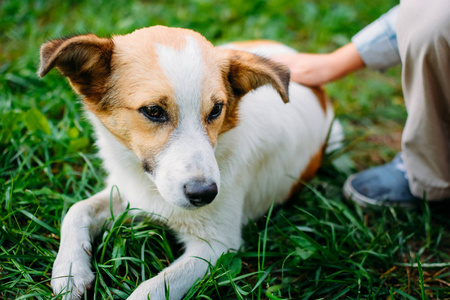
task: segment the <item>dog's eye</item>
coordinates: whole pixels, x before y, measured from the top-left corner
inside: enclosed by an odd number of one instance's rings
[[[162,123],[167,121],[168,120],[168,116],[164,109],[159,106],[154,105],[156,106],[145,106],[140,108],[139,111],[146,117],[150,120],[154,122]]]
[[[218,117],[219,117],[222,111],[223,105],[223,103],[216,103],[213,108],[208,117],[208,120],[209,122],[212,121]]]

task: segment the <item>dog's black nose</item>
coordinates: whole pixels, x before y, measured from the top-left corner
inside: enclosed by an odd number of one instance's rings
[[[184,192],[186,196],[192,205],[199,207],[203,206],[212,202],[218,193],[218,189],[216,183],[206,184],[202,181],[192,181],[184,185]]]

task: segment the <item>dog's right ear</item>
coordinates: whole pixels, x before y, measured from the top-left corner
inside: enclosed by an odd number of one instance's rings
[[[250,91],[266,84],[270,84],[279,94],[283,102],[289,102],[289,92],[290,72],[287,67],[263,57],[242,51],[224,49],[228,55],[229,59],[229,67],[227,76],[235,95],[241,97]]]
[[[54,66],[65,76],[68,77],[71,85],[76,92],[87,97],[87,99],[95,101],[101,98],[106,88],[105,83],[111,72],[111,61],[114,45],[113,41],[109,38],[100,38],[93,34],[88,34],[62,39],[58,39],[47,42],[41,46],[40,53],[40,67],[37,74],[41,77],[45,76]]]

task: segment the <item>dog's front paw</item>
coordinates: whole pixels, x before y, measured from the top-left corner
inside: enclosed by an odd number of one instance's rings
[[[51,285],[55,295],[64,295],[62,299],[81,299],[86,290],[90,288],[95,277],[91,269],[90,257],[91,255],[91,247],[90,243],[86,242],[71,249],[60,249],[53,266]]]

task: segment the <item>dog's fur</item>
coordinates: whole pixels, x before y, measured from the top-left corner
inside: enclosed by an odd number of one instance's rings
[[[150,218],[167,225],[185,245],[185,253],[158,275],[142,283],[127,299],[165,299],[165,284],[170,286],[170,299],[181,299],[197,278],[206,275],[209,261],[213,265],[222,253],[239,248],[241,243],[241,228],[250,219],[258,218],[266,212],[273,202],[282,203],[299,189],[297,179],[306,180],[313,176],[319,166],[327,134],[333,115],[331,107],[319,89],[314,90],[289,82],[289,72],[287,68],[260,56],[295,52],[286,46],[271,42],[232,43],[219,48],[212,45],[198,33],[184,29],[156,26],[139,30],[127,35],[104,39],[91,34],[50,41],[41,46],[41,63],[39,75],[43,76],[55,67],[68,78],[73,89],[82,96],[89,117],[95,128],[100,155],[109,174],[105,189],[92,197],[73,205],[64,219],[61,230],[61,245],[53,267],[52,286],[56,295],[68,288],[71,292],[71,299],[79,299],[94,278],[90,263],[92,241],[111,214],[110,203],[114,214],[122,213],[127,205],[148,212]],[[210,204],[199,207],[190,201],[185,191],[186,185],[192,183],[205,186],[217,186],[218,194]],[[164,120],[150,120],[140,108],[162,107]],[[116,193],[110,198],[113,185],[118,187],[121,197]],[[217,112],[222,104],[222,111],[213,119],[212,112]]]

